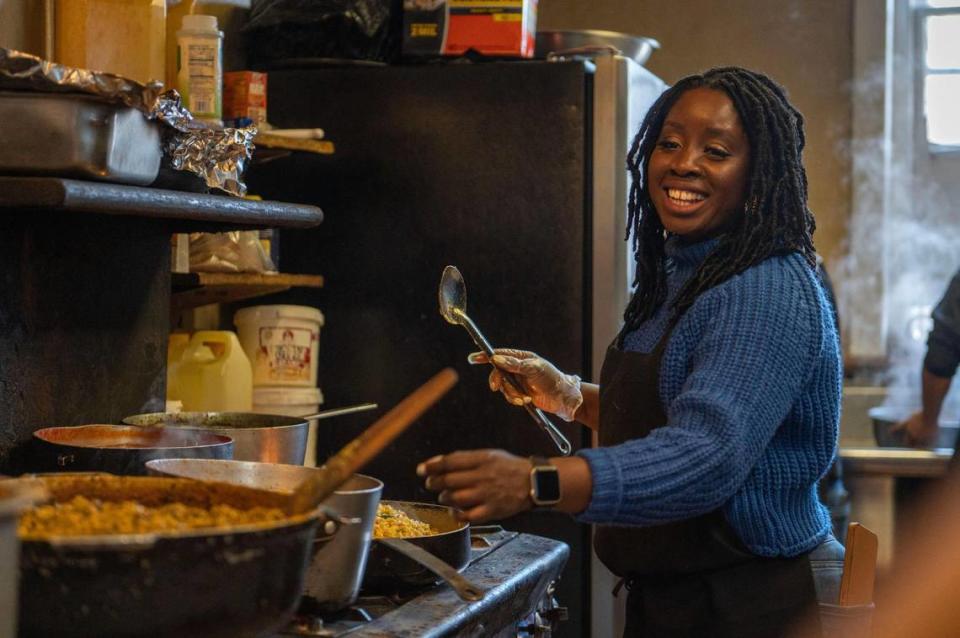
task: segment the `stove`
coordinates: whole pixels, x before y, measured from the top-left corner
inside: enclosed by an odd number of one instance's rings
[[[470,603],[460,600],[446,584],[397,591],[388,595],[361,594],[353,605],[332,614],[312,613],[309,599],[305,597],[295,618],[276,638],[295,636],[326,638],[372,636],[405,636],[416,637],[456,635],[470,628],[481,628],[483,635],[500,636],[549,636],[553,624],[563,619],[564,611],[553,598],[553,587],[569,551],[566,545],[557,541],[506,530],[498,526],[476,526],[471,528],[471,559],[463,574],[488,591],[483,601]],[[517,606],[522,583],[528,584],[528,602]],[[532,546],[545,541],[546,556],[538,556]]]

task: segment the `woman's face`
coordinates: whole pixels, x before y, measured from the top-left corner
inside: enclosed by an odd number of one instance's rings
[[[673,105],[666,117],[655,147],[649,159],[647,186],[649,195],[666,230],[692,240],[706,239],[719,234],[733,217],[742,213],[746,197],[750,163],[750,145],[738,114],[730,98],[722,91],[706,88],[696,88],[684,92]]]

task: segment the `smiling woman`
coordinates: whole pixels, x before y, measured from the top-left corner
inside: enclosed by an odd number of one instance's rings
[[[648,169],[650,198],[660,215],[661,222],[667,231],[683,236],[687,241],[703,240],[716,235],[743,209],[749,172],[749,142],[733,103],[724,92],[712,89],[700,88],[691,90],[680,97],[664,123],[657,144],[650,157]]]
[[[778,636],[819,601],[835,603],[843,548],[832,538],[829,515],[817,499],[817,484],[836,454],[841,372],[834,314],[815,271],[814,220],[807,206],[807,183],[801,155],[804,146],[803,119],[787,100],[784,90],[764,75],[729,66],[684,79],[665,92],[649,110],[627,158],[632,178],[628,224],[637,264],[636,290],[624,315],[624,327],[607,352],[598,384],[576,383],[543,358],[526,350],[497,350],[489,386],[514,403],[529,403],[597,430],[600,447],[579,451],[575,457],[527,460],[499,450],[458,451],[427,460],[417,469],[442,502],[462,508],[470,521],[505,518],[535,505],[552,507],[598,525],[593,540],[598,557],[628,588],[625,636]],[[521,379],[521,393],[502,381],[504,370]],[[542,489],[550,472],[560,483],[560,492]],[[471,363],[488,363],[484,355],[471,355]]]

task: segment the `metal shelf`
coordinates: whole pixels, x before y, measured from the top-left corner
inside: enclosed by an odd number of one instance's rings
[[[226,196],[49,177],[0,177],[0,215],[49,210],[62,212],[160,219],[183,224],[186,229],[197,222],[212,223],[225,228],[251,227],[258,228],[278,227],[295,228],[308,228],[320,224],[323,219],[323,212],[315,206],[268,201],[257,201]]]

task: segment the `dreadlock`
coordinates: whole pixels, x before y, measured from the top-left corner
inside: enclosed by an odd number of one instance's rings
[[[749,188],[743,213],[730,229],[720,237],[718,245],[679,292],[672,306],[674,317],[682,315],[701,293],[775,254],[798,252],[814,267],[815,257],[812,236],[815,226],[814,218],[807,206],[807,180],[801,157],[805,142],[802,115],[789,103],[784,89],[764,75],[736,67],[721,67],[682,79],[658,98],[645,117],[628,153],[627,167],[632,179],[628,205],[627,240],[632,235],[632,246],[636,263],[635,292],[624,314],[625,325],[620,338],[651,317],[666,299],[665,230],[650,198],[646,178],[650,157],[657,143],[665,118],[676,101],[686,91],[700,87],[724,91],[733,102],[748,138],[751,152]]]

